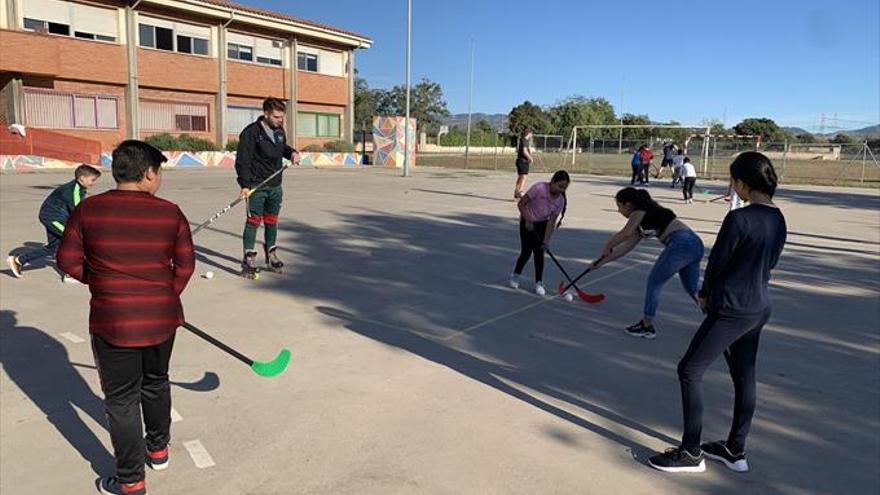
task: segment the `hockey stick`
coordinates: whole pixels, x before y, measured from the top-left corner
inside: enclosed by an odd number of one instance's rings
[[[210,218],[193,229],[191,233],[193,236],[206,227],[218,219],[218,218],[226,213],[239,203],[245,200],[248,197],[243,197],[239,196],[238,198],[217,212]],[[248,196],[258,189],[259,189],[281,173],[291,165],[288,164],[284,164],[281,169],[275,172],[266,179],[249,191]]]
[[[592,265],[590,265],[567,285],[560,289],[560,293],[565,293],[569,289],[576,283],[590,272],[595,267]],[[601,260],[604,258],[600,258],[597,262]],[[602,295],[604,300],[604,293],[603,295]]]
[[[545,250],[552,260],[575,290],[579,298],[587,303],[594,304],[604,301],[606,296],[603,294],[589,294],[579,289],[573,281],[567,272],[549,249],[545,246]],[[564,283],[560,282],[559,288],[560,290],[559,294],[564,294],[566,290],[562,290],[564,287]]]
[[[264,362],[254,361],[243,354],[232,348],[201,330],[190,323],[184,322],[182,326],[191,332],[224,351],[248,365],[256,374],[265,377],[273,377],[279,375],[285,370],[291,358],[291,352],[287,349],[282,349],[273,361]]]

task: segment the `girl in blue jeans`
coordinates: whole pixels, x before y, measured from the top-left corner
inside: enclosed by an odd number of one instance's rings
[[[615,197],[619,213],[628,219],[626,225],[606,242],[600,257],[593,264],[594,268],[598,268],[627,254],[643,239],[655,237],[666,246],[655,263],[648,278],[642,319],[637,323],[626,328],[626,333],[633,336],[651,339],[657,337],[653,323],[659,303],[659,298],[663,285],[677,273],[685,291],[696,303],[699,286],[700,263],[704,253],[704,247],[701,239],[669,209],[662,206],[652,199],[647,191],[630,187],[619,190]]]

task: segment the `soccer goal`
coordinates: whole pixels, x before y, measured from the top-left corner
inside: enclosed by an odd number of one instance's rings
[[[642,145],[647,145],[654,149],[657,156],[655,160],[659,166],[662,161],[662,148],[665,143],[674,142],[681,148],[687,137],[701,131],[704,137],[698,158],[693,155],[692,160],[697,168],[702,170],[704,174],[708,172],[708,147],[710,128],[703,125],[675,125],[659,124],[641,125],[619,124],[581,125],[573,127],[565,151],[570,154],[570,166],[574,169],[583,169],[588,172],[620,174],[629,172],[631,155]]]

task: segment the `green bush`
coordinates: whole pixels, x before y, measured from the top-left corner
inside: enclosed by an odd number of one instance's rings
[[[150,136],[145,139],[146,142],[164,151],[187,151],[191,152],[210,151],[218,151],[219,149],[213,141],[185,134],[175,137],[168,133],[162,133]]]
[[[178,135],[177,142],[179,147],[178,151],[190,151],[194,152],[207,151],[218,151],[219,149],[217,145],[213,141],[185,134]]]
[[[163,151],[172,151],[176,150],[176,139],[171,135],[167,133],[162,133],[149,136],[144,139],[145,142]]]
[[[225,145],[225,150],[229,152],[237,152],[238,140],[231,139],[233,140],[228,140],[226,146]]]
[[[325,150],[324,149],[321,145],[317,144],[310,144],[303,148],[302,151],[307,152],[322,152]]]
[[[326,142],[323,146],[324,150],[328,152],[343,153],[348,153],[356,151],[355,145],[347,141],[341,140]]]

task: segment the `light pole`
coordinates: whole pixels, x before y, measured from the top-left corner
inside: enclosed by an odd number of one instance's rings
[[[465,165],[468,169],[469,159],[469,151],[471,134],[472,124],[472,109],[473,91],[474,69],[474,43],[471,39],[471,62],[469,94],[468,116],[467,125],[467,131],[465,157]]]
[[[407,23],[406,46],[406,100],[404,150],[403,177],[407,177],[409,170],[409,150],[410,144],[409,140],[410,134],[410,104],[411,82],[411,41],[412,19],[412,0],[407,0]]]

